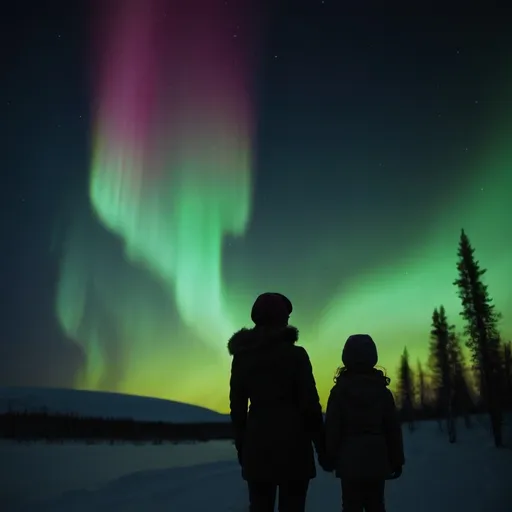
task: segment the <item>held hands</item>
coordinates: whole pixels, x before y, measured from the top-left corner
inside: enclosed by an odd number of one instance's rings
[[[318,462],[323,471],[329,472],[333,472],[335,468],[334,469],[334,465],[330,459],[329,461],[329,459],[325,453],[319,453],[318,456]]]
[[[334,461],[328,455],[324,436],[323,434],[313,439],[313,442],[317,456],[318,463],[322,469],[327,472],[331,472],[334,471],[335,467]]]

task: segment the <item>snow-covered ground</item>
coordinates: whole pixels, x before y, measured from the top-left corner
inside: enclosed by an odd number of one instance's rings
[[[134,512],[175,511],[192,512],[208,510],[215,512],[247,512],[246,488],[240,476],[232,445],[228,441],[180,446],[94,446],[0,445],[0,476],[3,490],[2,511],[15,510],[45,512]],[[439,512],[460,510],[466,512],[512,512],[512,449],[494,449],[484,422],[478,422],[470,432],[460,426],[459,439],[456,445],[449,445],[444,434],[439,433],[436,422],[420,424],[413,434],[404,428],[407,462],[402,479],[389,482],[387,489],[388,512]],[[340,484],[332,475],[320,472],[319,477],[313,481],[308,498],[308,512],[340,511]],[[14,483],[18,486],[17,500],[22,495],[33,498],[48,486],[53,487],[43,502],[17,507],[7,505],[8,501],[6,489]]]
[[[234,459],[232,442],[214,441],[206,443],[184,444],[143,445],[123,444],[112,445],[107,444],[87,445],[83,443],[49,444],[42,443],[20,444],[2,441],[0,445],[0,512],[6,511],[4,506],[30,501],[54,498],[63,493],[81,488],[92,489],[129,474],[201,465]]]

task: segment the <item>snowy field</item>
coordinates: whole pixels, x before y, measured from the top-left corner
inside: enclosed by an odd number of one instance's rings
[[[207,443],[185,444],[142,445],[122,444],[111,446],[107,444],[90,445],[82,444],[47,444],[43,443],[23,444],[0,442],[0,512],[4,512],[7,504],[11,506],[18,503],[55,498],[63,493],[83,488],[92,489],[130,474],[164,470],[189,466],[200,466],[234,459],[232,443],[224,441],[213,441]]]
[[[56,446],[39,444],[25,446],[4,443],[0,447],[1,511],[74,512],[135,512],[172,511],[195,512],[210,510],[214,512],[247,511],[246,490],[237,466],[233,446],[228,441],[201,444],[150,446],[95,446],[73,445]],[[435,423],[421,423],[413,434],[404,429],[407,463],[402,478],[388,483],[387,492],[388,512],[441,512],[445,511],[484,512],[512,512],[512,449],[494,449],[486,425],[479,421],[470,432],[459,426],[459,443],[450,445]],[[338,481],[330,474],[321,473],[313,482],[308,498],[308,512],[340,511],[340,494]]]

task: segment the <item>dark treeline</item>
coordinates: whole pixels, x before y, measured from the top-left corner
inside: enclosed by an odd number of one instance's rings
[[[128,419],[84,417],[72,414],[63,414],[43,412],[21,412],[17,411],[0,414],[0,438],[24,442],[42,440],[49,442],[56,442],[80,440],[90,442],[150,442],[154,443],[194,441],[233,439],[231,424],[227,422],[207,423],[173,423],[137,421]]]
[[[139,421],[128,419],[93,417],[85,417],[74,414],[66,414],[26,411],[14,411],[0,414],[0,438],[21,442],[45,441],[49,443],[74,442],[79,441],[89,443],[150,443],[155,444],[185,442],[204,442],[212,440],[233,440],[231,422],[203,423],[172,423]],[[414,408],[413,413],[402,411],[402,421],[410,426],[416,421],[441,419],[439,410],[431,403],[422,408]],[[468,416],[484,412],[484,407],[471,405],[467,412]]]
[[[488,416],[490,428],[494,442],[497,447],[503,446],[504,411],[512,411],[512,343],[502,339],[499,328],[501,315],[496,309],[483,278],[486,272],[475,258],[475,252],[466,233],[462,230],[457,254],[458,258],[454,282],[461,304],[461,310],[450,314],[459,313],[463,320],[463,333],[457,333],[443,305],[434,307],[430,320],[431,329],[428,349],[429,357],[425,366],[418,360],[416,371],[412,368],[406,347],[401,357],[399,366],[397,392],[403,421],[408,423],[410,430],[414,430],[416,419],[437,418],[442,431],[446,430],[449,442],[454,443],[457,439],[456,417],[462,417],[467,428],[472,428],[472,414],[484,413]],[[468,348],[470,360],[466,361],[463,344]]]

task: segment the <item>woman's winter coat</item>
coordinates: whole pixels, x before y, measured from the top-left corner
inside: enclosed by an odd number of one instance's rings
[[[298,341],[298,330],[292,326],[282,327],[256,327],[252,329],[243,329],[234,334],[228,344],[229,353],[233,356],[230,384],[230,412],[243,478],[247,480],[260,480],[276,482],[311,479],[316,476],[313,446],[321,453],[324,445],[323,418],[311,364],[306,350],[294,344]]]

